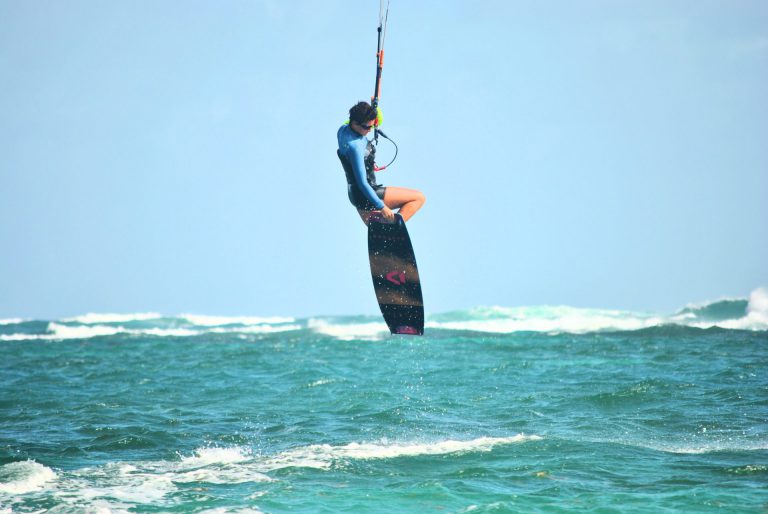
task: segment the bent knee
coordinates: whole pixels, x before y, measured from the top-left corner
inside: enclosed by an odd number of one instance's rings
[[[415,196],[415,200],[419,202],[419,203],[423,205],[425,203],[426,199],[425,195],[420,191],[417,191]]]

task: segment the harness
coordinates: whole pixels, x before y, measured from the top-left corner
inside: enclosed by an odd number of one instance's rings
[[[364,162],[366,171],[366,179],[368,183],[374,190],[380,186],[376,181],[375,171],[377,171],[377,167],[375,164],[375,157],[376,147],[370,142],[369,142],[366,149],[366,154],[364,158]],[[348,185],[352,188],[356,188],[352,166],[348,159],[342,154],[341,150],[337,150],[337,154],[343,166]]]

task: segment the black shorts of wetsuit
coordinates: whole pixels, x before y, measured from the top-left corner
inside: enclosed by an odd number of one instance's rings
[[[361,210],[378,210],[378,207],[373,204],[361,193],[353,185],[348,185],[348,196],[351,203],[357,208]],[[385,195],[386,187],[381,185],[378,185],[373,188],[379,199],[383,200]]]

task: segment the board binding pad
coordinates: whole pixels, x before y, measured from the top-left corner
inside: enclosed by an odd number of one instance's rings
[[[411,335],[423,335],[424,324],[423,299],[415,256],[405,222],[399,214],[395,214],[395,223],[389,222],[377,211],[372,211],[368,220],[368,245],[372,279],[378,302],[383,316],[392,334]]]

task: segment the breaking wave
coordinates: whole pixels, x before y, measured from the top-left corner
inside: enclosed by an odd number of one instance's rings
[[[322,469],[330,469],[333,464],[341,461],[391,459],[403,457],[413,457],[429,455],[441,455],[457,453],[484,452],[491,451],[495,446],[541,440],[541,436],[518,434],[510,437],[483,437],[467,441],[455,440],[448,440],[429,443],[390,443],[386,442],[374,443],[351,443],[347,445],[335,446],[325,444],[305,446],[284,452],[266,462],[268,469],[278,469],[290,467],[302,467]]]
[[[686,330],[695,331],[706,329],[768,331],[768,290],[759,287],[744,299],[725,299],[698,305],[689,305],[672,314],[662,314],[603,309],[580,308],[567,306],[482,307],[427,316],[426,327],[433,330],[504,334],[522,332],[553,334],[565,333],[580,334],[597,332],[658,331],[679,333]],[[91,314],[52,321],[9,319],[0,320],[0,341],[51,340],[85,339],[121,335],[183,338],[211,334],[240,334],[244,337],[303,330],[342,340],[379,340],[390,336],[387,328],[379,316],[317,317],[298,319],[292,317],[216,316],[185,314],[175,317],[166,317],[156,313],[120,314]]]
[[[99,314],[97,313],[89,313],[85,315],[62,319],[63,322],[70,322],[84,324],[122,323],[134,321],[144,321],[162,318],[161,314],[155,313],[116,314],[110,313]]]
[[[56,475],[53,470],[41,464],[31,461],[13,462],[0,467],[0,493],[13,494],[24,494],[43,489],[48,483],[56,479]]]
[[[0,500],[30,493],[44,492],[53,494],[73,509],[100,508],[106,512],[127,512],[139,504],[165,505],[171,495],[179,490],[178,484],[235,484],[252,483],[258,489],[258,484],[278,480],[269,476],[270,472],[282,469],[299,467],[327,470],[337,464],[354,460],[373,460],[492,451],[496,446],[540,440],[540,436],[519,434],[511,437],[482,437],[467,441],[447,440],[430,443],[397,443],[384,441],[377,443],[353,443],[337,446],[324,444],[299,447],[269,456],[258,455],[249,447],[206,447],[197,449],[192,455],[179,455],[177,459],[156,461],[114,462],[99,466],[57,472],[33,461],[16,462],[0,466]]]

